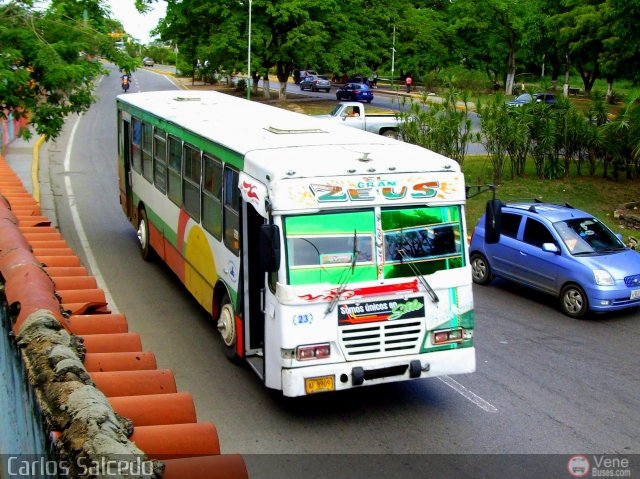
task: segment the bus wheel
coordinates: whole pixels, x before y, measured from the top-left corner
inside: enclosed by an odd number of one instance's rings
[[[151,261],[153,258],[153,251],[150,244],[149,231],[149,224],[147,215],[145,209],[141,209],[139,213],[138,227],[137,234],[139,240],[141,251],[142,258],[146,261]]]
[[[235,316],[234,309],[229,298],[225,293],[217,322],[217,328],[222,338],[225,348],[225,353],[228,358],[233,361],[238,359],[236,348],[237,336],[235,321]]]

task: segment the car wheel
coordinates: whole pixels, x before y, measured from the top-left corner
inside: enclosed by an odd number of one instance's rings
[[[576,284],[568,284],[562,290],[560,296],[560,304],[563,312],[570,317],[578,319],[583,318],[587,315],[589,308],[587,295],[582,288]]]
[[[301,83],[300,86],[300,90],[302,90],[303,92],[304,88],[302,84]]]
[[[489,283],[492,278],[492,274],[491,269],[487,260],[483,255],[478,253],[473,253],[470,259],[472,275],[473,282],[480,285],[485,285]]]
[[[315,87],[311,87],[311,92],[317,92],[317,89]]]
[[[368,99],[367,101],[366,99],[366,103],[371,103],[372,99]]]
[[[235,321],[235,312],[228,295],[226,293],[223,299],[222,298],[221,306],[217,322],[217,328],[223,341],[227,358],[233,361],[237,361],[239,357],[238,358],[236,347],[237,337],[237,333]]]
[[[153,258],[153,250],[150,244],[149,227],[149,223],[146,211],[143,207],[139,212],[138,219],[138,227],[137,234],[140,246],[140,249],[142,257],[145,261],[151,261]]]
[[[330,91],[330,88],[328,88],[324,91],[327,93],[331,92]]]
[[[381,135],[388,138],[399,139],[399,135],[397,131],[393,129],[387,129],[382,132]]]

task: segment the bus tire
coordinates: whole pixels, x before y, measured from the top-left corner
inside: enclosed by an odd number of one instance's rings
[[[235,320],[235,312],[228,295],[226,293],[222,300],[217,321],[217,328],[222,339],[225,350],[225,354],[227,358],[234,362],[238,361],[239,357],[236,350],[237,334]]]
[[[150,244],[149,227],[149,223],[146,211],[143,207],[139,212],[138,219],[138,227],[137,234],[140,246],[141,256],[145,261],[149,261],[153,260],[153,250]]]

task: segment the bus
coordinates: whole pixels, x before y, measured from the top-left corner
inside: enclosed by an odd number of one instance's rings
[[[473,298],[465,218],[465,183],[457,162],[420,147],[340,125],[328,124],[312,117],[214,91],[159,91],[120,95],[117,102],[120,201],[125,214],[136,230],[143,259],[162,259],[214,320],[229,359],[248,363],[268,388],[280,390],[284,396],[293,397],[407,380],[473,372],[475,368]]]

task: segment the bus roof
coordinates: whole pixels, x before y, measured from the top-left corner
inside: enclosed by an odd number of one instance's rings
[[[188,130],[197,135],[221,145],[244,157],[244,169],[246,173],[262,181],[287,178],[401,172],[415,172],[436,171],[459,172],[460,168],[457,162],[429,150],[350,127],[323,121],[313,117],[214,91],[156,91],[141,93],[129,93],[118,96],[118,101],[149,113]]]

